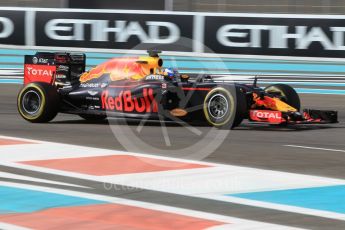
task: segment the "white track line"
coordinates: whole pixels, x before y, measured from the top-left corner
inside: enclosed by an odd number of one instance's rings
[[[10,173],[2,172],[0,172],[0,179],[1,177],[5,178],[19,180],[25,180],[33,182],[38,182],[54,184],[59,185],[72,186],[74,187],[89,188],[84,186],[79,185],[66,183],[60,182],[55,181],[51,180],[40,179],[28,176],[24,176]]]
[[[5,138],[30,141],[37,144],[29,144],[6,146],[0,147],[0,155],[1,165],[3,165],[49,173],[86,179],[95,180],[99,182],[114,183],[124,187],[131,186],[149,189],[157,191],[174,192],[175,194],[220,200],[226,202],[232,202],[229,200],[234,198],[225,196],[222,194],[232,194],[242,192],[262,191],[295,188],[316,187],[334,185],[345,185],[345,180],[291,173],[268,170],[239,166],[207,162],[181,159],[170,157],[102,149],[57,143],[0,136],[1,138]],[[166,172],[160,172],[127,174],[104,176],[97,176],[46,168],[18,163],[18,161],[32,160],[59,159],[91,156],[112,155],[117,155],[124,154],[133,156],[146,157],[157,159],[177,161],[183,163],[196,163],[211,166],[207,168],[184,170],[174,170]],[[298,207],[291,206],[288,211],[330,218],[344,220],[344,214],[326,212],[317,210],[302,209]],[[286,209],[286,207],[264,203],[260,203],[267,208]],[[200,189],[205,185],[213,185],[214,190],[210,190]],[[248,205],[248,200],[240,199],[236,198],[236,202]],[[175,188],[195,188],[189,191]],[[228,186],[224,188],[220,186],[217,188],[216,184]],[[254,201],[250,201],[253,206],[258,205]],[[78,154],[70,154],[73,152],[78,152]],[[168,186],[174,185],[173,189]],[[61,152],[52,151],[56,149]]]
[[[345,221],[345,214],[332,212],[330,211],[326,211],[314,209],[288,205],[273,203],[261,201],[247,199],[243,198],[229,196],[223,197],[225,196],[213,195],[200,195],[199,197],[216,200],[223,201],[245,205],[259,207],[267,209],[271,209],[278,210],[285,212],[290,212],[297,213],[305,215],[319,216],[320,217],[339,220]]]
[[[345,152],[345,150],[335,149],[323,148],[308,146],[292,145],[282,145],[286,147],[301,148],[308,149],[321,150],[326,151],[341,152]]]
[[[73,196],[80,197],[88,199],[93,199],[121,205],[125,205],[153,210],[181,215],[210,220],[222,222],[231,224],[232,229],[240,230],[249,229],[267,229],[271,230],[292,229],[300,229],[297,228],[286,226],[262,222],[227,216],[199,211],[192,210],[162,205],[139,201],[130,200],[126,199],[101,195],[72,191],[37,186],[18,184],[16,183],[0,182],[0,185],[33,190],[55,193],[69,196]],[[216,226],[218,227],[213,229],[228,229],[229,225],[227,224],[226,225]]]
[[[29,228],[27,228],[14,225],[6,223],[0,222],[0,229],[9,230],[32,230]]]

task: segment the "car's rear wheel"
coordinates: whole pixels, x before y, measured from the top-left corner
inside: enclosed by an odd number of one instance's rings
[[[243,119],[242,115],[238,113],[237,108],[237,102],[234,98],[229,91],[221,87],[218,87],[211,90],[206,96],[204,100],[204,106],[203,110],[205,118],[210,125],[220,128],[233,128],[239,125]]]
[[[35,123],[46,122],[50,121],[57,115],[59,106],[59,98],[57,93],[56,88],[48,84],[44,83],[36,82],[38,83],[31,83],[27,85],[22,88],[18,95],[17,102],[17,107],[20,114],[25,120]]]
[[[298,111],[300,111],[300,107],[301,107],[300,103],[300,99],[298,94],[291,86],[284,84],[275,84],[267,86],[264,90],[267,93],[276,95],[277,94],[281,96],[282,100],[288,104],[289,105],[293,107]]]

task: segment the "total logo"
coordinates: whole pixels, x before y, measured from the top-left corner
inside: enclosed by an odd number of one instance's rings
[[[153,89],[148,89],[144,88],[142,93],[143,97],[138,98],[132,95],[130,90],[121,91],[118,96],[113,97],[108,95],[110,91],[106,90],[102,92],[101,97],[102,109],[109,110],[113,110],[121,112],[135,112],[140,113],[151,112],[158,113],[158,105],[154,97]]]
[[[41,69],[30,67],[28,67],[26,68],[28,75],[38,76],[42,76],[45,77],[43,76],[49,77],[53,75],[53,71],[49,69]]]
[[[250,113],[251,118],[255,120],[255,118],[263,119],[276,120],[282,120],[281,112],[279,111],[274,111],[256,110],[251,110]]]
[[[37,65],[25,64],[24,69],[24,83],[26,84],[30,82],[45,82],[50,83],[52,80],[52,78],[56,70],[56,68],[55,66],[43,65]]]

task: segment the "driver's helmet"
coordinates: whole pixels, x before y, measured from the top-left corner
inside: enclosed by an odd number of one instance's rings
[[[172,68],[165,68],[163,72],[163,75],[172,79],[173,78],[178,74],[177,70],[175,70]]]

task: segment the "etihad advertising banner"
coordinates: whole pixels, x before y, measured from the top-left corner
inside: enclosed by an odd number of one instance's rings
[[[244,14],[191,13],[187,12],[149,11],[99,10],[69,9],[50,9],[0,8],[0,45],[24,46],[36,48],[42,47],[49,48],[75,48],[117,50],[135,50],[156,49],[164,51],[208,53],[216,53],[224,55],[246,55],[279,56],[343,58],[345,54],[345,44],[344,40],[345,28],[345,16],[315,15]]]
[[[204,44],[212,49],[216,53],[230,53],[235,54],[258,55],[295,56],[324,57],[345,57],[345,45],[344,41],[345,25],[345,19],[299,18],[279,18],[257,17],[241,17],[219,16],[206,16],[205,23]]]
[[[25,45],[24,32],[25,34],[25,11],[17,11],[1,10],[0,13],[0,44],[15,45]]]
[[[187,38],[192,39],[193,31],[193,15],[187,15],[151,14],[117,13],[55,12],[39,12],[36,13],[36,28],[41,28],[44,30],[35,30],[36,45],[43,46],[83,47],[88,48],[123,49],[145,49],[157,46],[161,49],[171,51],[179,51],[192,52],[192,44],[184,46],[184,50],[180,48],[181,38]]]

